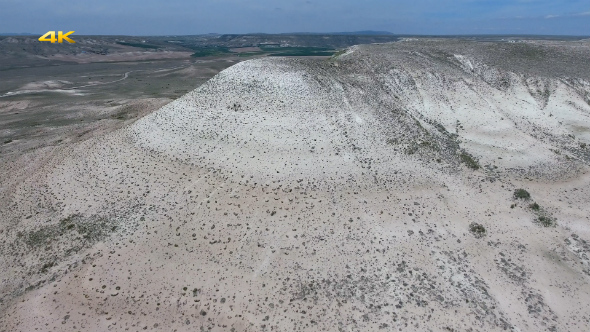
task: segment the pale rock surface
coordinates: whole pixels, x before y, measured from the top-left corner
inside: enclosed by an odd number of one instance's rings
[[[194,91],[121,130],[64,148],[59,154],[39,151],[5,168],[14,176],[1,178],[1,280],[0,331],[505,331],[590,331],[590,94],[587,43],[521,45],[448,41],[406,41],[392,44],[356,46],[332,60],[268,58],[237,63]],[[529,200],[514,198],[515,189],[524,188],[532,195]],[[472,222],[484,226],[485,234],[470,231]]]

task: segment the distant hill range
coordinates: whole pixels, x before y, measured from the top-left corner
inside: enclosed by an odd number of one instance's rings
[[[330,32],[326,33],[306,32],[285,33],[282,35],[393,35],[393,33],[385,31],[378,31],[366,30],[364,31],[342,32]]]
[[[38,34],[26,33],[0,33],[0,36],[29,36],[36,35]]]

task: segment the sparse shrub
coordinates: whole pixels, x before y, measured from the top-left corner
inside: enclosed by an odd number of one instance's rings
[[[434,126],[437,129],[442,133],[444,134],[448,134],[448,132],[445,127],[441,124],[439,123],[435,123]]]
[[[516,204],[511,204],[510,208],[513,209],[516,207]]]
[[[480,168],[479,164],[478,163],[471,155],[466,152],[461,152],[460,156],[461,162],[465,163],[468,167],[474,170],[476,170]]]
[[[542,215],[538,217],[538,221],[542,226],[546,227],[550,227],[555,225],[555,221],[554,219],[550,217],[545,215]]]
[[[540,209],[540,205],[539,207],[538,203],[535,202],[535,203],[529,205],[530,208],[536,211],[539,211]]]
[[[581,143],[580,146],[581,148],[585,149],[587,146],[587,144],[585,143]]]
[[[471,233],[473,233],[476,238],[481,238],[485,236],[486,235],[486,231],[484,226],[480,224],[474,222],[470,224],[469,229]]]
[[[7,139],[9,140],[4,141],[4,144],[8,144],[14,141],[11,139]]]
[[[45,273],[48,272],[49,269],[55,265],[55,263],[53,262],[48,262],[50,263],[46,263],[42,266],[41,271],[41,273]]]
[[[524,189],[520,188],[522,189],[516,189],[514,193],[514,198],[519,199],[530,199],[530,193]]]
[[[398,141],[399,140],[390,138],[386,140],[386,143],[389,145],[394,145],[398,144]]]
[[[413,155],[414,154],[418,151],[418,147],[417,146],[413,144],[414,145],[412,145],[405,149],[405,153],[409,155]]]

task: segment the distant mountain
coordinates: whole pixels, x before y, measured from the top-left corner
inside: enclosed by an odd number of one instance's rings
[[[38,34],[26,33],[0,33],[0,36],[27,36],[36,35]]]
[[[288,33],[283,33],[283,35],[393,35],[393,33],[385,31],[378,31],[366,30],[364,31],[342,32],[328,32],[324,33],[314,32],[308,32]]]
[[[346,32],[338,32],[332,33],[330,34],[341,35],[393,35],[393,33],[386,31],[375,31],[368,30],[364,31]]]

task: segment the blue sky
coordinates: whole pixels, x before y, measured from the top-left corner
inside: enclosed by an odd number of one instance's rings
[[[51,30],[76,31],[76,34],[106,34],[151,35],[217,33],[241,33],[324,32],[374,30],[382,30],[400,34],[535,34],[590,35],[590,0],[416,0],[402,1],[388,0],[168,0],[164,1],[148,0],[100,0],[90,1],[76,0],[0,0],[0,32],[22,32],[41,33]]]

